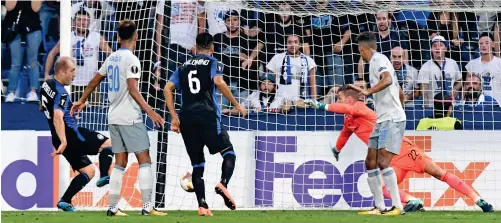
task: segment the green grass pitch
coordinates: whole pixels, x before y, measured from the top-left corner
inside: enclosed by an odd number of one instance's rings
[[[319,223],[324,222],[333,223],[337,222],[358,223],[366,222],[375,223],[442,223],[450,222],[455,223],[488,223],[501,222],[501,212],[488,213],[476,212],[444,211],[432,211],[413,213],[408,213],[403,216],[388,217],[380,216],[360,216],[354,211],[339,211],[320,210],[316,211],[213,211],[214,217],[198,217],[196,211],[169,211],[167,217],[145,216],[141,216],[139,212],[127,212],[129,217],[106,217],[104,211],[100,212],[91,212],[83,211],[75,213],[53,212],[37,212],[33,211],[1,212],[1,223],[9,223],[13,222],[18,223],[82,223],[86,222],[91,223],[103,222],[112,223],[188,223],[192,222],[201,223],[254,223],[258,222],[273,223]]]

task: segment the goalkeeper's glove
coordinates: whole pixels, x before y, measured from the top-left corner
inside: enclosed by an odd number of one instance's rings
[[[307,99],[303,102],[307,105],[314,107],[315,109],[319,109],[326,110],[326,104],[321,103],[315,100]]]
[[[332,145],[331,150],[333,154],[336,159],[336,161],[339,161],[339,153],[340,153],[334,145],[333,147]]]

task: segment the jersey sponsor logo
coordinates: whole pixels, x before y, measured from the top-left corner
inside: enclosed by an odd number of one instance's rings
[[[134,64],[131,68],[131,72],[134,74],[138,74],[139,70],[139,68],[135,65]]]
[[[55,94],[55,93],[45,81],[42,86],[42,88],[47,94],[50,98],[54,98]]]

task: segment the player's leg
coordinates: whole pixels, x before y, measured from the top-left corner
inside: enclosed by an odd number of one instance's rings
[[[74,150],[69,151],[64,155],[74,170],[77,170],[80,174],[73,178],[65,192],[58,203],[57,202],[57,207],[65,211],[72,212],[76,211],[71,202],[75,194],[76,194],[87,185],[94,176],[95,170],[92,163],[86,155],[76,154],[71,154]]]
[[[111,140],[107,138],[104,143],[103,143],[99,149],[99,162],[100,178],[97,182],[96,184],[98,187],[102,187],[108,184],[110,180],[109,171],[113,160],[113,156],[112,145]]]
[[[189,157],[193,168],[192,175],[192,181],[195,192],[197,199],[199,209],[198,210],[198,216],[212,216],[205,198],[205,186],[203,177],[205,166],[205,160],[203,151],[204,143],[202,136],[202,132],[203,130],[202,126],[196,125],[189,119],[185,119],[182,115],[181,118],[181,124],[180,128],[182,137]]]
[[[128,154],[118,128],[116,125],[109,125],[109,129],[112,145],[113,143],[112,151],[115,157],[115,164],[111,172],[109,186],[109,208],[107,212],[107,216],[127,216],[127,214],[123,213],[117,206],[120,196],[122,185],[122,180],[124,173],[126,167],[128,162]]]
[[[398,155],[399,154],[404,132],[405,128],[405,121],[401,122],[386,121],[381,123],[381,130],[379,139],[378,144],[378,166],[381,170],[381,173],[383,177],[383,181],[390,193],[393,207],[388,211],[383,214],[390,215],[395,215],[404,213],[399,191],[397,177],[394,170],[390,165],[394,155]]]
[[[425,172],[438,179],[448,184],[450,187],[474,200],[477,205],[485,212],[492,212],[493,208],[491,204],[482,199],[479,194],[475,192],[475,190],[458,177],[452,173],[446,171],[441,168],[434,162],[430,159],[424,159],[424,168]]]
[[[203,138],[205,143],[209,149],[210,153],[213,154],[220,153],[223,158],[222,166],[221,168],[222,172],[219,185],[218,183],[215,188],[215,192],[220,195],[223,199],[227,207],[232,210],[236,210],[236,204],[232,197],[227,188],[229,182],[232,176],[235,167],[236,155],[234,151],[227,131],[223,129],[221,124],[218,119],[210,119],[206,121],[203,134]]]
[[[84,154],[89,155],[97,155],[99,152],[99,160],[100,178],[97,182],[95,186],[102,187],[108,184],[110,179],[109,174],[110,167],[113,159],[112,145],[111,140],[107,137],[97,132],[84,128],[78,128],[78,132],[85,140],[82,146],[81,150]]]
[[[423,201],[406,193],[403,189],[399,189],[399,194],[401,201],[404,206],[405,203],[404,210],[404,211],[408,212],[412,212],[417,211],[422,209],[424,204]],[[394,170],[397,177],[397,184],[400,184],[405,178],[407,174],[407,170],[405,170],[399,167],[397,162],[396,166],[392,161],[392,167]],[[391,195],[388,190],[385,184],[383,187],[383,193],[385,197],[391,199]]]
[[[375,202],[375,208],[368,211],[359,212],[359,214],[366,215],[371,215],[378,214],[382,211],[387,210],[384,203],[384,199],[382,191],[382,180],[380,176],[380,171],[377,165],[377,152],[379,133],[379,128],[380,124],[376,124],[376,125],[369,139],[368,151],[365,162],[366,167],[366,171],[368,175],[367,181],[370,189],[373,194]]]
[[[143,123],[137,123],[133,125],[124,125],[118,126],[127,151],[134,153],[138,161],[139,166],[138,175],[139,186],[142,198],[143,205],[141,215],[145,215],[164,216],[168,214],[160,212],[155,209],[152,200],[153,187],[154,183],[153,173],[151,165],[151,160],[149,152],[150,143],[149,138],[146,127]]]

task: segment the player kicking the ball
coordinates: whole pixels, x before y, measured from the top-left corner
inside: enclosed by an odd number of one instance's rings
[[[150,144],[145,124],[142,121],[141,109],[145,111],[155,125],[160,126],[164,126],[164,120],[157,113],[152,110],[143,98],[139,91],[139,85],[138,80],[141,76],[141,67],[139,59],[133,54],[138,36],[134,22],[127,20],[122,20],[118,27],[118,35],[121,48],[109,56],[83,93],[82,98],[72,107],[72,112],[81,111],[85,106],[85,102],[94,89],[108,76],[108,96],[110,104],[108,119],[110,136],[114,146],[112,151],[115,155],[115,166],[112,171],[111,175],[109,193],[109,208],[107,212],[107,216],[128,216],[117,207],[122,184],[122,179],[128,160],[128,153],[134,153],[139,163],[138,180],[143,204],[142,211],[142,215],[164,216],[168,214],[157,211],[153,206],[151,199],[153,187],[153,180],[149,150]]]
[[[346,85],[338,90],[339,103],[331,104],[323,104],[311,101],[306,102],[315,108],[346,115],[344,121],[344,126],[340,133],[335,146],[331,149],[337,161],[341,152],[350,136],[354,133],[365,143],[368,144],[370,135],[376,123],[376,113],[366,106],[363,102],[363,97],[355,90]],[[436,178],[446,183],[457,191],[465,195],[474,200],[479,207],[485,212],[493,212],[493,207],[479,196],[475,191],[457,176],[442,169],[425,153],[415,144],[404,136],[399,156],[392,157],[391,164],[396,174],[398,184],[402,182],[408,172],[427,173]],[[401,189],[399,195],[402,202],[406,205],[404,210],[411,212],[419,210],[423,208],[423,203],[420,199],[410,196]],[[385,197],[392,198],[385,185],[383,191]]]
[[[215,188],[216,193],[222,196],[226,206],[232,210],[236,210],[236,205],[227,188],[230,179],[234,171],[236,156],[228,134],[223,128],[221,122],[221,113],[216,96],[216,87],[235,107],[244,117],[247,111],[236,101],[222,77],[223,65],[210,55],[214,52],[213,37],[207,33],[201,33],[196,36],[196,49],[197,55],[187,61],[176,70],[165,87],[164,92],[168,109],[171,116],[171,130],[181,134],[193,167],[192,180],[199,207],[198,216],[213,216],[205,199],[205,187],[203,177],[205,162],[203,148],[207,146],[211,154],[220,153],[223,158],[221,179]],[[173,90],[176,88],[181,91],[182,103],[179,120],[174,107]]]
[[[377,52],[376,35],[372,32],[362,32],[357,39],[359,47],[359,51],[363,59],[369,63],[369,75],[370,83],[372,88],[368,89],[362,89],[354,85],[352,87],[366,96],[373,95],[377,119],[375,127],[369,139],[366,163],[369,187],[374,195],[376,208],[365,212],[360,212],[360,214],[372,214],[397,215],[404,214],[403,208],[400,200],[397,179],[394,171],[390,164],[392,157],[399,154],[406,123],[406,115],[402,106],[404,95],[398,84],[392,64],[386,56]],[[392,208],[387,210],[384,203],[382,188],[383,181],[392,196]],[[383,179],[381,182],[380,174]]]
[[[95,170],[92,163],[87,155],[95,155],[99,152],[99,166],[101,178],[97,182],[97,186],[101,187],[109,183],[109,178],[108,173],[112,160],[111,141],[106,137],[98,133],[78,126],[75,117],[69,112],[72,105],[70,96],[64,87],[70,85],[75,75],[75,65],[71,58],[67,57],[60,57],[56,62],[54,67],[55,75],[53,79],[49,79],[42,84],[40,105],[48,120],[51,131],[53,146],[58,149],[51,155],[63,155],[74,170],[78,171],[80,174],[74,177],[61,199],[56,206],[64,211],[74,212],[76,210],[71,203],[73,196],[81,190],[92,179],[95,174]]]

